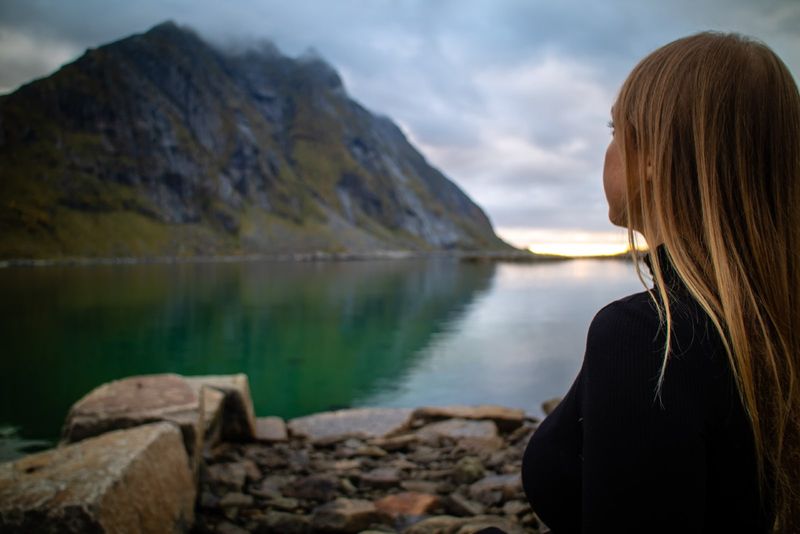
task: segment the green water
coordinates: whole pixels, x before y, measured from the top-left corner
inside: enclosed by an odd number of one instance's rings
[[[257,414],[292,417],[324,410],[358,406],[417,406],[425,404],[494,403],[518,407],[537,413],[541,400],[565,393],[580,365],[587,326],[595,311],[609,300],[641,289],[629,265],[616,261],[575,261],[532,265],[461,263],[449,259],[326,263],[216,263],[18,268],[0,269],[0,337],[0,440],[12,433],[17,440],[56,440],[69,406],[98,384],[117,378],[148,373],[212,374],[246,372],[249,378]]]

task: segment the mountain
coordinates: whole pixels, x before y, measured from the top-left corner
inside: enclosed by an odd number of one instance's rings
[[[390,119],[373,114],[349,97],[337,72],[314,53],[290,59],[268,43],[233,52],[211,46],[189,29],[167,22],[142,33],[91,50],[50,76],[25,85],[0,101],[0,258],[176,256],[324,251],[332,252],[388,250],[513,250],[496,236],[485,213],[451,181],[425,160]]]

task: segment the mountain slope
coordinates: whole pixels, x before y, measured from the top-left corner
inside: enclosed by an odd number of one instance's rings
[[[0,257],[145,256],[333,251],[369,251],[377,249],[439,250],[444,249],[495,250],[511,248],[496,236],[484,212],[440,172],[431,166],[389,119],[373,115],[348,96],[337,73],[319,57],[286,58],[270,45],[235,53],[219,51],[188,30],[166,22],[146,32],[92,50],[49,77],[32,82],[0,100]]]

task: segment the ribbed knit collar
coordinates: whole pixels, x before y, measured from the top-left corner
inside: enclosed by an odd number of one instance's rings
[[[651,257],[654,252],[657,255],[665,283],[669,286],[674,287],[683,284],[675,269],[670,259],[665,244],[660,244],[653,252],[652,250],[644,256],[644,261],[648,268],[654,280],[655,280],[651,261]]]

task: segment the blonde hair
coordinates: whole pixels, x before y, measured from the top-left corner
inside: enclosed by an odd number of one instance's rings
[[[753,433],[761,500],[772,512],[771,532],[800,532],[800,97],[792,75],[782,61],[764,44],[738,35],[705,32],[674,41],[653,52],[637,65],[622,86],[612,113],[616,140],[622,155],[627,187],[626,201],[628,234],[633,254],[638,248],[634,228],[664,244],[670,262],[689,291],[710,317],[722,340]],[[656,393],[659,397],[670,350],[671,317],[668,293],[658,255],[651,254],[652,273],[660,300],[658,309],[667,328],[667,343]]]

